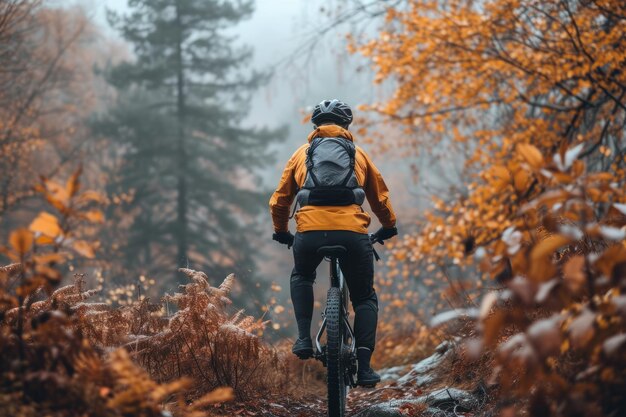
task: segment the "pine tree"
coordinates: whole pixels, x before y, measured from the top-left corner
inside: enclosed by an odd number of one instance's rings
[[[158,276],[187,264],[220,278],[233,271],[245,277],[253,266],[254,218],[265,205],[266,195],[254,171],[269,162],[268,149],[270,143],[284,137],[281,131],[259,130],[242,127],[242,120],[247,115],[251,92],[268,79],[266,74],[245,72],[253,52],[248,48],[234,48],[232,38],[223,34],[224,30],[250,15],[254,9],[251,1],[186,0],[130,0],[131,13],[124,15],[109,12],[109,21],[134,48],[135,58],[110,70],[110,81],[119,91],[118,101],[96,125],[98,130],[117,144],[111,151],[121,161],[116,168],[111,190],[112,194],[133,195],[113,214],[126,222],[129,216],[133,221],[126,226],[128,238],[120,247],[127,265],[140,272]]]

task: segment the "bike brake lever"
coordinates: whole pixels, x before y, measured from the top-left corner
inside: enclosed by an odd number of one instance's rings
[[[371,234],[369,235],[372,245],[376,243],[380,243],[380,244],[384,245],[384,241],[381,240],[377,238],[374,234]],[[376,261],[380,261],[381,258],[380,257],[374,247],[372,247],[374,256]]]

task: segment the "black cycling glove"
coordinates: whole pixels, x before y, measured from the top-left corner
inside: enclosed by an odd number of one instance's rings
[[[286,244],[290,249],[293,244],[294,240],[294,235],[288,231],[286,232],[280,232],[274,233],[272,239],[282,244]]]
[[[398,233],[397,228],[395,227],[388,228],[382,227],[375,233],[374,234],[374,241],[379,241],[381,242],[390,238],[397,235]]]

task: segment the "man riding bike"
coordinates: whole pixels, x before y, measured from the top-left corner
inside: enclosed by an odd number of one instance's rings
[[[324,258],[316,252],[320,246],[341,245],[348,249],[347,255],[339,259],[341,269],[345,276],[355,314],[354,325],[358,365],[357,384],[370,386],[380,382],[380,376],[371,368],[370,363],[375,344],[378,310],[378,300],[373,285],[373,247],[367,229],[371,221],[370,217],[361,207],[365,196],[382,225],[374,236],[379,242],[397,235],[396,218],[389,199],[389,191],[380,173],[364,150],[354,145],[353,134],[347,130],[354,118],[348,105],[338,100],[325,100],[314,108],[311,119],[315,130],[308,136],[308,143],[300,147],[288,161],[277,188],[269,202],[275,232],[272,239],[293,248],[294,266],[290,281],[291,296],[298,328],[298,337],[291,351],[302,359],[310,358],[314,351],[310,334],[314,303],[313,285],[316,275],[316,268]],[[300,208],[295,214],[297,232],[294,237],[288,230],[289,212],[295,198]]]

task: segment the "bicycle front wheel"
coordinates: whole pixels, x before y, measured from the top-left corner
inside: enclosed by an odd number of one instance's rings
[[[340,288],[332,287],[328,290],[326,310],[327,352],[327,377],[328,399],[328,417],[344,417],[345,411],[347,390],[344,377],[345,373],[345,367],[343,351],[343,326],[344,326],[342,314],[343,309],[342,302],[342,296]]]

